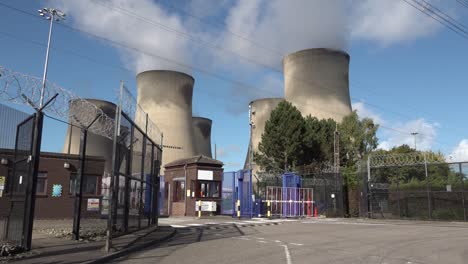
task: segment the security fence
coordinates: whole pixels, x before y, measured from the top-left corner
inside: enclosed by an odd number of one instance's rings
[[[50,233],[75,239],[101,239],[107,235],[109,247],[113,237],[142,228],[157,224],[158,216],[159,169],[162,156],[162,134],[148,116],[138,105],[135,99],[122,83],[119,92],[119,100],[117,105],[106,101],[90,99],[83,99],[56,85],[48,82],[45,95],[48,100],[42,108],[36,107],[42,81],[38,78],[11,71],[0,66],[0,99],[11,103],[26,104],[34,108],[34,114],[18,125],[15,149],[0,149],[0,157],[3,161],[0,165],[0,210],[0,240],[7,240],[21,245],[28,251],[31,247],[31,236],[33,229]],[[63,148],[54,152],[41,152],[42,134],[48,143],[53,145],[55,149],[64,142]],[[59,133],[66,130],[66,136]]]
[[[365,217],[395,219],[413,219],[436,220],[467,221],[468,194],[467,190],[468,184],[468,163],[462,162],[448,163],[440,156],[424,152],[422,153],[396,154],[377,156],[370,156],[366,162],[361,164],[358,174],[358,180],[361,190],[360,215]]]
[[[111,188],[111,200],[113,200],[109,222],[109,226],[113,236],[157,224],[158,213],[158,200],[160,185],[159,173],[162,154],[162,135],[154,124],[149,120],[148,115],[134,102],[137,102],[122,83],[120,90],[119,106],[117,106],[116,125],[114,140],[113,170],[110,184]]]

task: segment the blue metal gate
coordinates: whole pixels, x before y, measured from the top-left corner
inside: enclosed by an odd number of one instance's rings
[[[251,170],[240,170],[235,173],[234,184],[235,188],[235,198],[233,206],[236,210],[234,210],[233,217],[237,217],[237,209],[236,203],[238,199],[240,202],[240,216],[245,217],[252,218],[253,214],[253,202],[254,198],[252,195],[252,177]]]
[[[234,184],[236,172],[225,172],[223,173],[222,190],[222,197],[221,210],[221,214],[226,215],[233,215],[235,212],[234,208],[235,198],[234,200],[235,191]]]

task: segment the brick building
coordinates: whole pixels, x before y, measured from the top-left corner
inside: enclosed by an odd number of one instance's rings
[[[197,216],[197,210],[196,205],[197,201],[201,201],[202,205],[202,215],[216,214],[220,214],[221,210],[222,190],[223,164],[221,161],[215,160],[202,155],[189,158],[176,160],[165,165],[164,186],[164,195],[163,214],[174,216]]]
[[[38,179],[37,179],[35,215],[35,219],[56,219],[73,218],[74,202],[75,199],[74,194],[79,163],[79,156],[64,154],[42,152],[40,158]],[[102,206],[102,177],[104,173],[105,160],[100,157],[87,156],[86,167],[84,174],[82,213],[83,217],[100,217]],[[0,218],[8,216],[10,208],[8,186],[11,184],[14,159],[14,151],[7,149],[0,149],[0,191]],[[57,190],[61,190],[60,194]]]

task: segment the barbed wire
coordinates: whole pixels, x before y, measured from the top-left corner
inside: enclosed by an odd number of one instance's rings
[[[443,156],[439,154],[430,152],[414,152],[412,153],[390,154],[371,155],[369,158],[369,164],[371,168],[401,166],[423,165],[426,164],[435,164],[448,163]]]
[[[115,125],[114,118],[107,115],[101,109],[91,102],[78,96],[71,92],[47,80],[44,98],[50,98],[56,94],[58,95],[43,111],[48,114],[68,123],[82,127],[87,127],[97,118],[96,122],[89,128],[89,132],[113,139]],[[40,93],[42,85],[42,79],[37,77],[13,71],[6,68],[0,65],[0,100],[16,104],[29,105],[28,101],[23,97],[27,97],[34,105],[39,105],[40,97]]]
[[[155,143],[161,146],[162,142],[162,133],[158,126],[148,117],[148,113],[144,111],[142,107],[138,104],[135,98],[125,85],[123,85],[119,95],[119,99],[122,111],[129,116],[142,131],[146,133],[149,138]]]

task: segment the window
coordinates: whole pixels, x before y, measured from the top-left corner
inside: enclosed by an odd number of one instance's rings
[[[174,202],[183,201],[184,201],[185,197],[185,181],[174,181]]]
[[[84,175],[83,184],[83,194],[94,195],[96,195],[98,191],[97,187],[98,185],[98,176],[94,175]],[[71,194],[75,194],[76,189],[77,185],[76,178],[77,180],[77,174],[74,173],[70,175],[70,188],[69,193]]]
[[[0,176],[0,197],[4,196],[3,195],[3,193],[6,188],[5,189],[6,177],[4,176]]]
[[[38,175],[37,179],[36,194],[39,195],[46,195],[47,189],[47,172],[39,172]]]
[[[198,189],[197,187],[198,193],[198,197],[201,198],[219,198],[220,196],[220,182],[218,181],[198,181]]]

